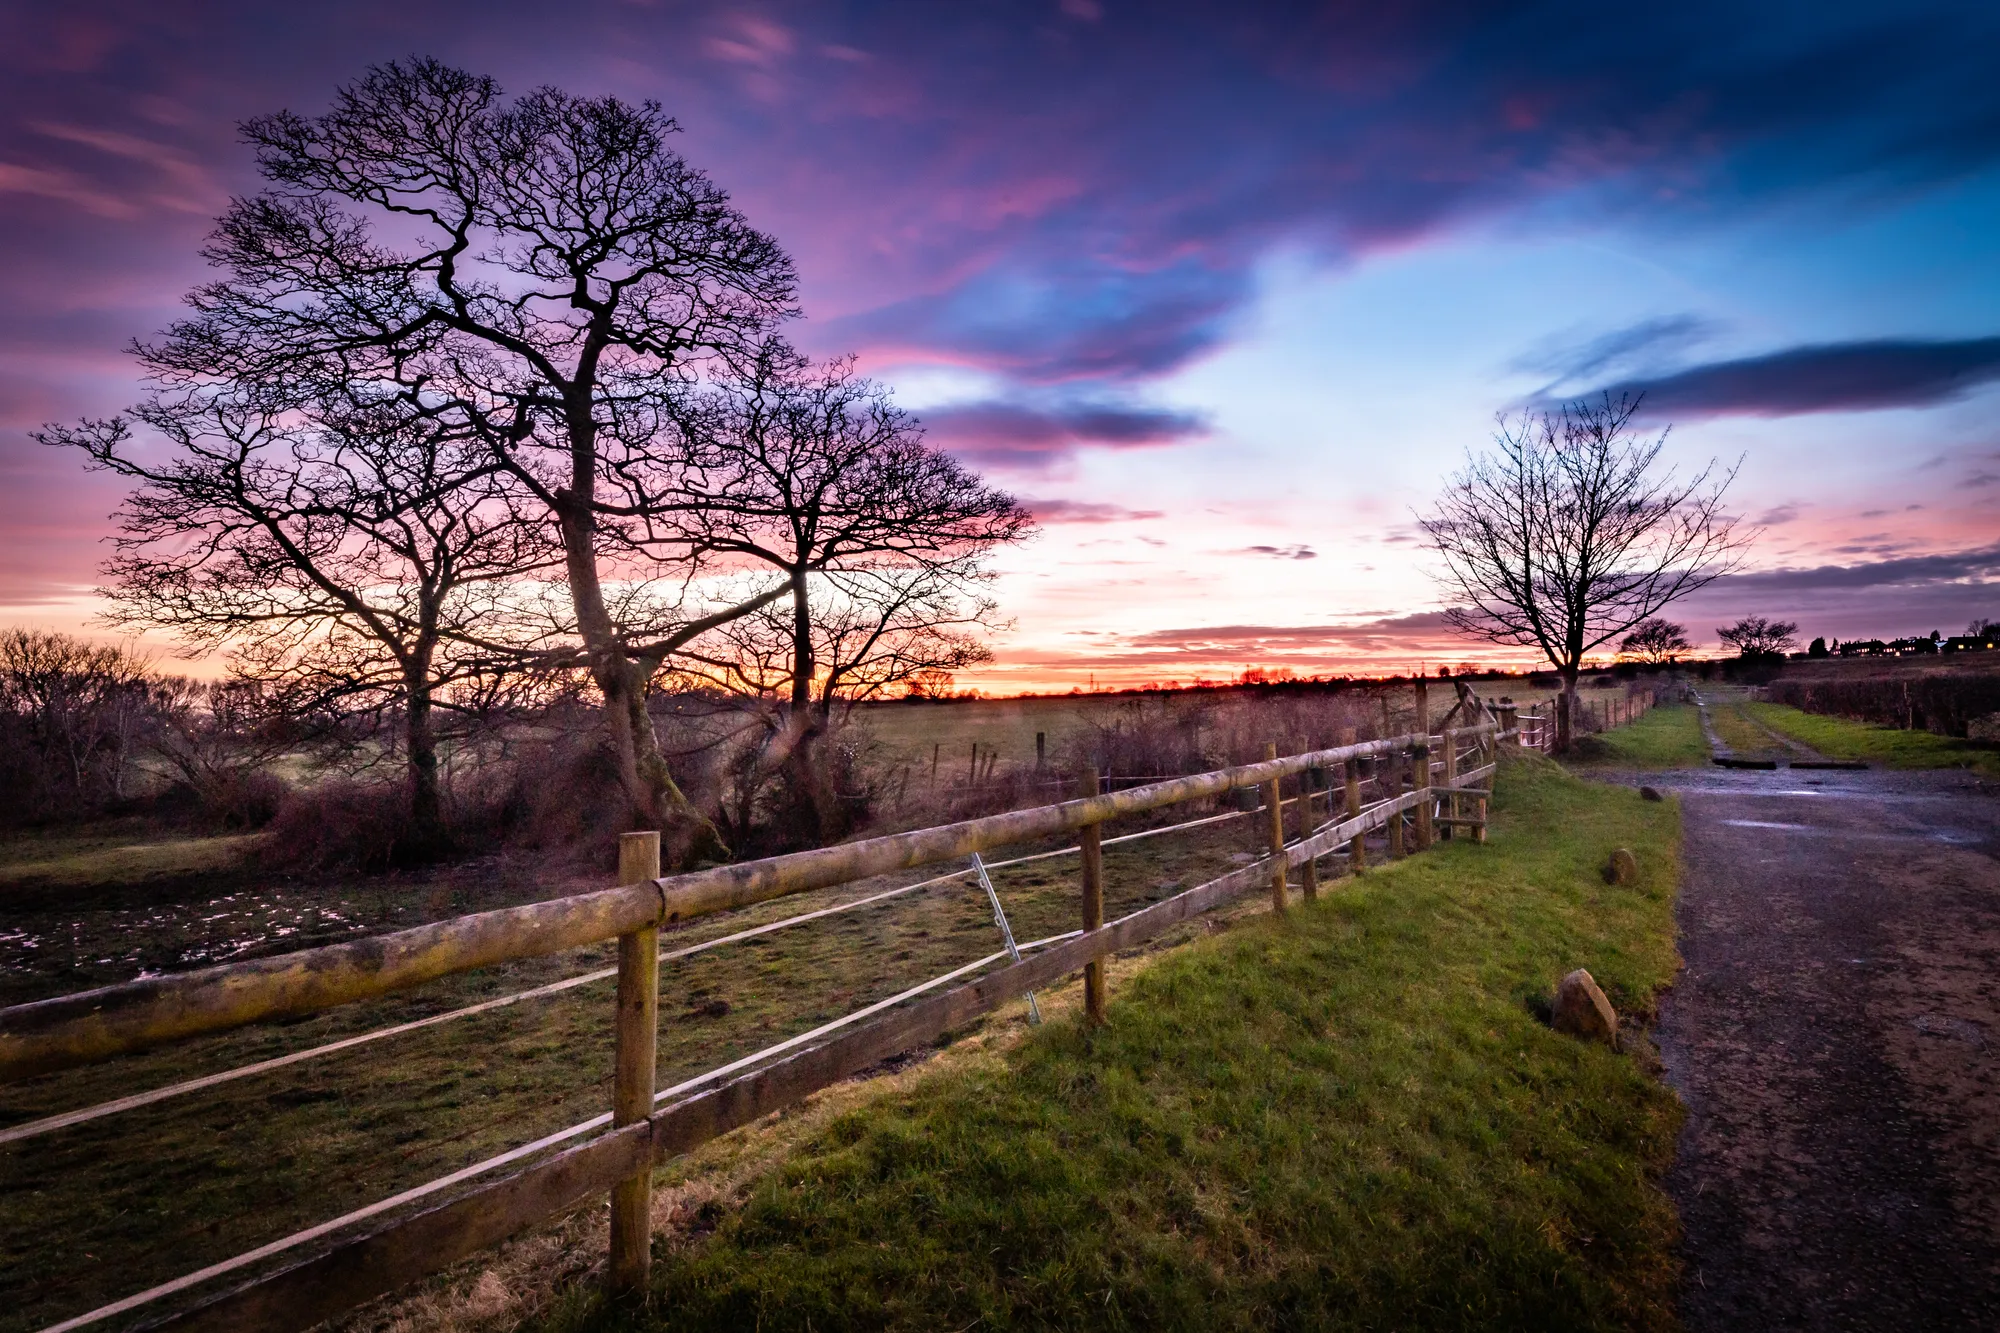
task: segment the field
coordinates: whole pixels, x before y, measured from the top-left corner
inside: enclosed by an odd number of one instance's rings
[[[0,1330],[34,1328],[432,1178],[596,1113],[608,1103],[610,981],[597,981],[0,1146],[0,1231],[10,1252]],[[317,944],[601,885],[532,855],[502,852],[429,872],[273,880],[241,863],[254,838],[198,838],[130,821],[25,836],[0,846],[0,997],[11,1003],[162,971]],[[964,878],[875,906],[669,962],[663,973],[661,1083],[668,1084],[817,1025],[999,947],[986,903]],[[0,1129],[436,1015],[607,966],[607,948],[455,977],[408,996],[213,1038],[0,1089]],[[1144,722],[1144,704],[1102,699],[964,703],[880,709],[870,720],[884,743],[915,744],[946,727],[1031,762],[1035,729],[1073,737],[1093,724]],[[1108,906],[1114,915],[1242,863],[1257,851],[1252,818],[1107,850]],[[1030,940],[1074,927],[1078,907],[1074,862],[1054,859],[995,873],[1018,937]],[[670,935],[670,950],[888,887],[873,882],[755,909]],[[1273,715],[1253,710],[1231,718],[1228,701],[1210,709],[1208,738],[1260,750]],[[1379,701],[1350,693],[1340,707],[1379,713]],[[1300,713],[1296,730],[1325,729],[1323,713]],[[1197,936],[1193,926],[1160,947]]]
[[[603,1308],[588,1286],[571,1289],[532,1326],[554,1333],[585,1329],[1055,1327],[1672,1328],[1675,1222],[1656,1181],[1672,1154],[1680,1107],[1647,1068],[1643,1036],[1622,1056],[1553,1034],[1536,1015],[1559,975],[1587,963],[1623,1011],[1644,1014],[1675,969],[1672,916],[1678,808],[1579,781],[1531,756],[1504,775],[1491,844],[1459,843],[1350,881],[1281,921],[1261,915],[1143,965],[1115,987],[1109,1029],[1092,1034],[1066,1012],[1037,1031],[898,1085],[890,1096],[831,1118],[783,1160],[704,1192],[692,1172],[667,1172],[670,1197],[700,1200],[656,1264],[655,1315]],[[1645,872],[1636,889],[1608,888],[1596,872],[1612,845],[1632,846]],[[481,1284],[526,1299],[533,1280],[502,1259]]]
[[[2000,778],[2000,746],[1938,735],[1925,731],[1912,731],[1808,713],[1782,705],[1752,701],[1744,706],[1751,718],[1834,759],[1857,759],[1895,769],[1965,768]]]
[[[588,1118],[609,1106],[611,981],[607,980],[402,1035],[0,1147],[0,1227],[9,1255],[0,1329],[34,1329]],[[245,955],[583,887],[535,880],[532,863],[495,858],[435,875],[255,887],[241,872],[184,878],[148,888],[30,881],[5,888],[15,940],[12,985],[17,997],[66,990],[111,971],[126,975],[167,957]],[[660,1080],[664,1087],[999,949],[1000,939],[982,894],[964,879],[668,963],[663,968]],[[0,1089],[0,1128],[453,1009],[608,965],[606,947],[454,978],[391,1001],[351,1006],[299,1022],[263,1026]],[[1106,848],[1107,909],[1116,915],[1253,858],[1256,820],[1244,817],[1203,830]],[[1053,859],[995,872],[1018,938],[1029,940],[1075,928],[1079,907],[1075,860]],[[888,887],[872,882],[773,903],[664,936],[669,950]]]

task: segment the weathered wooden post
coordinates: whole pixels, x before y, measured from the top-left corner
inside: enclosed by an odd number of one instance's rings
[[[1420,733],[1413,758],[1415,779],[1419,795],[1415,813],[1414,843],[1416,851],[1421,852],[1430,848],[1433,841],[1433,799],[1431,793],[1431,760],[1427,734]]]
[[[1038,774],[1045,769],[1046,733],[1038,731],[1036,735],[1036,768]]]
[[[1085,931],[1098,930],[1104,923],[1104,905],[1101,836],[1099,824],[1093,822],[1079,829],[1082,870],[1082,926]],[[1106,1007],[1108,995],[1107,960],[1100,955],[1087,962],[1085,969],[1086,1021],[1095,1026],[1106,1023]],[[1099,772],[1095,765],[1087,765],[1080,776],[1079,795],[1086,798],[1098,795],[1100,788]]]
[[[656,1070],[659,958],[657,927],[649,927],[620,935],[616,996],[613,1126],[624,1126],[648,1119],[653,1109]],[[613,1187],[610,1240],[610,1287],[618,1294],[643,1293],[647,1283],[650,1259],[650,1205],[652,1170],[650,1156],[645,1166]],[[660,878],[660,836],[657,830],[620,835],[619,885],[640,883]]]
[[[1358,817],[1361,812],[1359,781],[1359,759],[1350,757],[1343,765],[1345,814],[1350,819]],[[1358,832],[1349,840],[1349,873],[1359,874],[1367,868],[1364,836]],[[1343,731],[1342,742],[1345,746],[1356,742],[1356,731],[1351,728]]]
[[[1402,755],[1392,753],[1378,762],[1378,786],[1385,797],[1401,797],[1407,780],[1403,772]],[[1388,835],[1388,855],[1392,860],[1406,855],[1405,836],[1405,813],[1398,811],[1390,815],[1387,827]]]
[[[1415,733],[1421,737],[1427,737],[1429,733],[1428,684],[1427,678],[1421,671],[1414,681],[1415,707]],[[1426,772],[1420,775],[1419,785],[1425,787],[1430,785],[1430,775]]]
[[[1287,878],[1284,849],[1284,823],[1282,807],[1282,780],[1274,777],[1264,788],[1264,797],[1267,808],[1269,853],[1272,858],[1271,874],[1273,910],[1281,914],[1287,910]],[[1266,760],[1275,760],[1279,757],[1277,743],[1267,743]]]
[[[1499,726],[1502,731],[1510,731],[1516,733],[1499,743],[1509,744],[1518,749],[1522,745],[1519,733],[1520,720],[1517,705],[1508,702],[1497,705],[1495,709]]]
[[[1311,838],[1315,827],[1312,809],[1313,785],[1313,773],[1320,770],[1309,769],[1302,773],[1300,783],[1298,834],[1301,841]],[[1301,864],[1301,891],[1306,900],[1316,899],[1318,891],[1318,877],[1317,858],[1309,855]],[[1303,746],[1306,753],[1314,749],[1309,741]],[[1331,800],[1329,787],[1329,806]]]
[[[1457,731],[1447,727],[1443,733],[1443,770],[1444,786],[1455,789],[1459,770],[1457,758]],[[1453,820],[1459,817],[1461,807],[1459,797],[1454,792],[1447,795],[1445,802],[1447,821],[1442,831],[1442,838],[1450,841],[1455,835]]]

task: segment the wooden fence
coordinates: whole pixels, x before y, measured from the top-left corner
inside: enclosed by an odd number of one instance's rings
[[[1509,739],[1545,747],[1553,727],[1502,705],[1476,725],[1311,751],[1133,788],[1100,794],[1092,772],[1076,800],[756,861],[660,878],[657,834],[625,835],[617,888],[458,918],[340,945],[133,982],[0,1010],[0,1081],[75,1067],[174,1041],[374,998],[450,974],[618,939],[613,1105],[605,1132],[440,1203],[396,1213],[387,1202],[361,1211],[392,1217],[369,1230],[334,1222],[57,1324],[51,1331],[94,1325],[206,1285],[288,1249],[293,1240],[334,1238],[318,1252],[139,1327],[301,1329],[424,1276],[591,1197],[612,1194],[609,1279],[616,1289],[640,1288],[647,1279],[651,1173],[658,1163],[953,1029],[1013,998],[1083,970],[1087,1021],[1104,1021],[1107,956],[1264,886],[1276,912],[1285,911],[1294,869],[1305,897],[1317,893],[1319,860],[1344,855],[1354,873],[1366,868],[1365,834],[1387,829],[1392,855],[1462,830],[1483,842],[1497,745]],[[1069,832],[1079,835],[1081,931],[956,987],[917,999],[811,1046],[663,1104],[655,1089],[660,927],[712,913]],[[1261,788],[1266,854],[1258,861],[1107,923],[1099,831],[1103,821]],[[1394,776],[1371,804],[1360,798],[1366,766]],[[603,1118],[510,1154],[521,1157],[603,1124]],[[1285,805],[1292,805],[1297,835],[1287,841]]]

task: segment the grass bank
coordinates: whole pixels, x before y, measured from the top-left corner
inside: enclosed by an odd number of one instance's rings
[[[2000,778],[2000,747],[1931,733],[1891,728],[1827,715],[1807,713],[1785,705],[1758,702],[1742,705],[1758,721],[1832,758],[1862,760],[1896,769],[1965,768]]]
[[[1626,769],[1659,770],[1706,765],[1710,757],[1700,728],[1697,709],[1691,705],[1673,704],[1654,707],[1634,721],[1591,738],[1593,753],[1580,766]]]
[[[1490,844],[1458,843],[1339,884],[1282,920],[1260,915],[1151,961],[1115,988],[1109,1028],[1094,1032],[1061,1017],[987,1060],[951,1063],[831,1122],[712,1215],[713,1233],[661,1249],[650,1310],[608,1308],[581,1286],[543,1312],[544,1333],[589,1329],[1162,1328],[1671,1328],[1674,1214],[1655,1182],[1672,1155],[1680,1108],[1638,1055],[1583,1045],[1549,1031],[1535,1012],[1566,969],[1589,965],[1622,1011],[1644,1011],[1675,970],[1672,911],[1679,810],[1624,789],[1590,785],[1537,758],[1523,758],[1504,775]],[[1631,846],[1644,870],[1636,887],[1607,887],[1597,869],[1616,845]]]

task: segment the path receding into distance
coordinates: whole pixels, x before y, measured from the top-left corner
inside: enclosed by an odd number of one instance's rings
[[[2000,825],[1996,787],[1969,774],[1707,769],[1641,779],[1682,793],[1685,816],[1684,877],[1679,916],[1686,970],[1664,1002],[1657,1034],[1669,1075],[1691,1113],[1668,1185],[1682,1212],[1687,1268],[1682,1312],[1692,1333],[1776,1329],[2000,1329]]]

